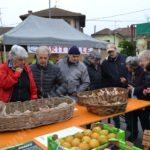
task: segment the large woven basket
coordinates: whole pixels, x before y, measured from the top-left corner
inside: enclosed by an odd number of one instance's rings
[[[87,91],[79,93],[78,94],[78,103],[81,105],[87,106],[87,110],[90,112],[94,113],[100,116],[103,116],[108,115],[125,111],[127,105],[128,95],[128,91],[125,89],[123,88],[112,87],[108,88],[104,88],[96,90],[91,91]]]
[[[71,118],[73,114],[75,103],[73,100],[67,97],[68,98],[60,98],[54,97],[56,98],[43,99],[33,100],[29,101],[21,102],[0,103],[0,132],[14,130],[27,129],[37,127],[42,125],[53,124],[51,123],[61,122],[67,120]]]

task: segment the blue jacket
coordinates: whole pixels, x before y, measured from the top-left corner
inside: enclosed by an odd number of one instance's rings
[[[126,56],[124,55],[118,54],[116,58],[112,58],[108,57],[102,62],[102,77],[103,87],[124,87],[124,86],[121,82],[120,78],[123,77],[127,79],[127,73],[128,73],[125,62],[126,58]]]

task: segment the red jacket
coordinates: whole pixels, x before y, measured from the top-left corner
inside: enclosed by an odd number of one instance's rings
[[[17,83],[21,73],[17,71],[13,72],[11,68],[10,69],[7,62],[5,63],[0,65],[0,101],[7,102],[9,102],[12,94],[14,85]],[[33,78],[32,72],[31,71],[28,65],[25,65],[24,70],[25,68],[25,70],[28,74],[30,82],[30,87],[31,99],[37,99],[37,90],[35,82]]]

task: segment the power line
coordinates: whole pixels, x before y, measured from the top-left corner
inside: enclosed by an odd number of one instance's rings
[[[143,11],[150,10],[150,8],[146,8],[146,9],[139,10],[130,12],[128,12],[120,14],[113,15],[99,18],[88,19],[85,21],[96,20],[103,19],[110,18],[118,16],[128,15],[141,12]]]
[[[144,22],[144,20],[106,20],[100,19],[98,20],[92,19],[87,21],[96,21],[109,22]]]

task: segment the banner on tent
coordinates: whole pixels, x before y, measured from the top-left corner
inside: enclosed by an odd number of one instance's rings
[[[68,53],[69,47],[65,47],[55,46],[48,46],[50,51],[50,53],[55,53],[64,54]],[[83,54],[87,54],[91,51],[93,51],[93,48],[79,47],[79,49],[82,55]],[[37,48],[39,47],[37,46],[27,46],[27,49],[29,53],[35,53]]]

